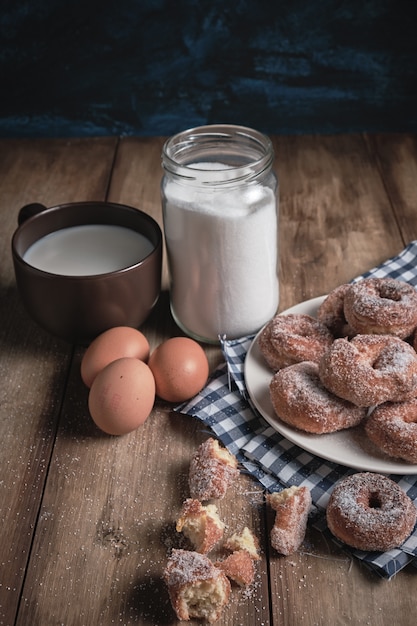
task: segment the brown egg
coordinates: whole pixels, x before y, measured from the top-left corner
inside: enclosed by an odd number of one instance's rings
[[[81,377],[86,386],[90,387],[97,374],[108,364],[117,359],[125,357],[134,357],[146,362],[148,360],[150,349],[148,341],[144,335],[138,330],[134,328],[123,326],[110,328],[95,338],[89,346],[84,354],[81,364]]]
[[[189,338],[181,337],[174,337],[160,344],[151,354],[148,364],[155,378],[156,394],[161,398],[170,402],[181,402],[194,396],[203,388],[207,380],[209,372],[209,365],[205,352],[197,342]]]
[[[113,435],[122,435],[134,430],[144,423],[151,411],[155,400],[155,383],[153,375],[147,364],[134,357],[125,357],[111,362],[100,371],[95,378],[90,389],[88,403],[90,414],[97,426],[106,433]]]

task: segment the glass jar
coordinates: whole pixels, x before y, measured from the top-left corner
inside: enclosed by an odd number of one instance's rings
[[[257,131],[246,127],[231,125],[210,125],[187,130],[168,139],[163,148],[162,161],[164,172],[162,183],[162,199],[164,230],[170,277],[170,300],[172,313],[176,322],[185,333],[198,340],[211,343],[218,342],[220,336],[231,339],[253,334],[276,313],[279,299],[279,286],[277,274],[277,259],[278,181],[272,169],[274,154],[271,140]]]

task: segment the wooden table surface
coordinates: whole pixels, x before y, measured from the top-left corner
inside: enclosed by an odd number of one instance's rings
[[[177,623],[160,576],[170,549],[176,543],[175,518],[187,493],[187,471],[192,453],[210,434],[198,420],[172,412],[172,405],[158,400],[149,419],[139,430],[121,438],[106,436],[97,431],[87,412],[87,391],[80,380],[80,362],[85,348],[50,337],[27,316],[16,289],[9,244],[21,206],[34,201],[51,206],[64,202],[105,199],[138,207],[154,216],[162,226],[159,189],[162,138],[101,138],[97,139],[0,140],[0,212],[1,216],[0,281],[0,469],[0,625],[37,626],[109,626],[114,624],[164,626]],[[281,290],[280,310],[328,291],[397,253],[417,235],[417,137],[406,135],[274,136],[280,191],[279,271]],[[264,504],[263,489],[253,479],[242,473],[233,493],[218,503],[220,515],[230,528],[248,524],[261,539],[262,553],[254,586],[247,592],[237,590],[219,623],[232,626],[301,625],[415,625],[417,570],[410,565],[390,581],[383,580],[328,542],[316,531],[309,530],[303,550],[289,557],[280,557],[269,548],[268,535],[272,519]],[[163,339],[180,334],[169,313],[167,269],[164,263],[163,292],[155,311],[141,329],[154,347]],[[219,348],[206,349],[212,369],[222,360]]]

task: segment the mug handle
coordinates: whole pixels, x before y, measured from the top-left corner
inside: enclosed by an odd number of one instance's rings
[[[19,212],[18,217],[18,224],[19,226],[28,219],[33,216],[47,209],[48,208],[39,203],[32,203],[22,207]]]

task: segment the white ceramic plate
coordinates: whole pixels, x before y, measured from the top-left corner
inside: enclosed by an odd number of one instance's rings
[[[417,465],[391,459],[375,449],[364,433],[360,426],[331,434],[315,435],[298,431],[281,421],[274,411],[269,395],[269,383],[272,376],[271,371],[265,363],[258,346],[258,334],[251,344],[246,357],[244,368],[246,386],[251,399],[258,410],[268,423],[278,432],[290,441],[301,448],[322,458],[357,470],[378,472],[386,474],[407,475],[417,474]],[[326,296],[308,300],[286,310],[282,314],[296,313],[307,314],[315,316],[319,306]]]

